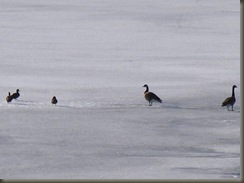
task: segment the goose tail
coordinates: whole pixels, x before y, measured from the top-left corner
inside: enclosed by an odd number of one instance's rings
[[[155,100],[156,100],[160,103],[162,103],[162,101],[156,94],[155,96]]]

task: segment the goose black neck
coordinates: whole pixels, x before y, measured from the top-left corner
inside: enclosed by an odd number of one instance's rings
[[[146,89],[144,93],[147,93],[149,90],[148,86],[146,86],[145,85]]]
[[[235,97],[235,92],[234,91],[235,87],[232,87],[232,97]]]

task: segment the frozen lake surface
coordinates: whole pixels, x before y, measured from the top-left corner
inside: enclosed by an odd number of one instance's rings
[[[0,5],[0,135],[0,177],[4,179],[41,178],[64,179],[164,179],[240,179],[240,8],[240,2],[231,0],[179,0],[166,1],[162,0],[92,0],[46,0],[40,1],[10,0],[1,0]],[[154,92],[163,100],[163,104],[155,103],[150,107],[144,97],[144,84],[148,84],[150,91]],[[226,97],[231,96],[231,89],[233,84],[237,85],[234,112],[220,106]],[[9,91],[14,92],[20,88],[20,98],[9,103],[5,99]],[[55,95],[59,102],[53,107],[50,102]]]

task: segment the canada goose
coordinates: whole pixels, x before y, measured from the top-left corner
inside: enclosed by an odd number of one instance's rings
[[[222,108],[224,106],[228,107],[227,108],[229,112],[229,108],[231,105],[232,109],[233,112],[233,105],[234,105],[236,101],[234,89],[238,87],[235,85],[233,85],[232,88],[232,96],[225,99],[223,103],[222,104]]]
[[[19,89],[18,89],[15,91],[17,92],[11,95],[12,99],[16,99],[20,96],[19,91]]]
[[[58,102],[58,101],[54,95],[51,101],[52,104],[56,105]]]
[[[152,106],[153,101],[158,101],[156,102],[162,103],[162,101],[157,95],[152,92],[149,92],[149,88],[147,84],[146,84],[142,87],[146,87],[146,89],[144,93],[144,95],[145,99],[149,102],[149,106]]]
[[[12,97],[9,91],[7,98],[6,96],[6,100],[8,103],[12,101]]]

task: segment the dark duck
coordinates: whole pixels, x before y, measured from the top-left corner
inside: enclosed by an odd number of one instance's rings
[[[9,104],[12,100],[12,97],[9,91],[7,98],[6,96],[6,100]]]
[[[53,97],[51,101],[52,104],[56,105],[58,102],[57,98],[54,96]]]
[[[20,95],[19,90],[18,88],[16,91],[16,93],[14,93],[11,95],[12,99],[16,99],[19,98]]]

